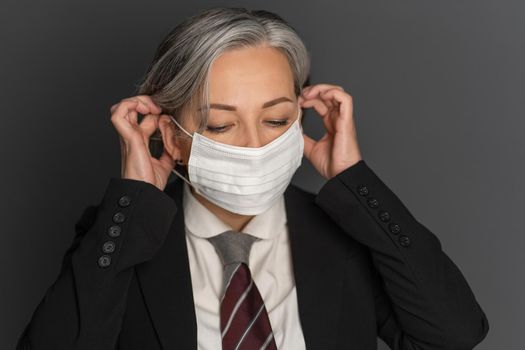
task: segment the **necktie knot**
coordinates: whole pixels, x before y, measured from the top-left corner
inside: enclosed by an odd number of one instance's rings
[[[230,230],[209,238],[208,239],[214,246],[224,266],[234,263],[244,263],[248,265],[250,252],[252,245],[258,238],[252,235],[246,233]]]
[[[228,230],[218,235],[208,238],[208,239],[214,247],[224,267],[223,286],[227,286],[233,274],[239,266],[240,262],[249,266],[249,257],[252,245],[256,241],[260,239],[249,234],[232,230]]]

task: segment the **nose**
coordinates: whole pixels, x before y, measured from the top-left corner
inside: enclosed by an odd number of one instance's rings
[[[259,128],[255,125],[250,125],[245,128],[243,147],[249,147],[256,148],[264,146],[263,140]]]

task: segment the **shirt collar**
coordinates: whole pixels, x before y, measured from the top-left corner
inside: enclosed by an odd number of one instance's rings
[[[219,234],[232,228],[221,220],[194,197],[188,185],[185,181],[183,187],[183,207],[186,226],[190,234],[204,238],[208,238]],[[242,231],[262,239],[270,239],[274,238],[283,231],[282,227],[286,222],[284,195],[281,195],[273,205],[263,213],[254,216],[248,223]]]

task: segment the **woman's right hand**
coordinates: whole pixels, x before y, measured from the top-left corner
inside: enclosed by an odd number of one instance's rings
[[[111,121],[117,131],[120,140],[121,152],[121,177],[124,178],[144,181],[152,184],[163,191],[167,183],[168,178],[175,164],[175,162],[165,149],[159,159],[154,158],[151,154],[148,146],[150,137],[158,127],[161,110],[152,100],[148,95],[139,95],[124,99],[111,107]],[[137,118],[139,112],[145,116],[139,125]]]

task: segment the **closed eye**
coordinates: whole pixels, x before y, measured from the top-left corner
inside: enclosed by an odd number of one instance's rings
[[[217,127],[208,125],[206,130],[212,133],[223,133],[227,131],[230,127],[232,125],[215,126]],[[284,119],[280,120],[271,120],[265,121],[272,127],[281,127],[286,125],[289,123],[289,119]]]
[[[217,127],[207,126],[207,131],[209,131],[213,133],[222,133],[226,131],[228,127],[228,125],[224,125],[226,126],[221,126]]]
[[[284,126],[288,124],[288,119],[285,119],[281,120],[271,120],[267,122],[274,127]]]

